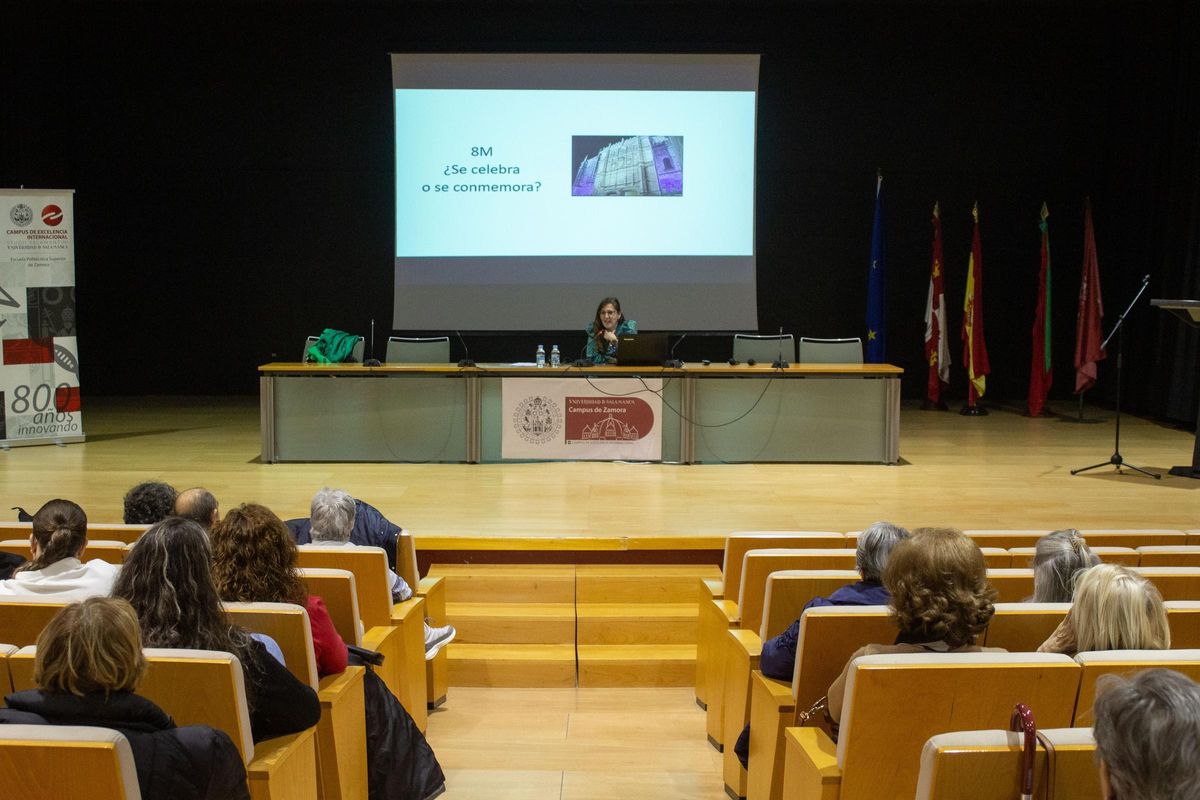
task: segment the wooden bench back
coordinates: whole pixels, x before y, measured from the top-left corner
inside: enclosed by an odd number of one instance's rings
[[[283,654],[287,668],[298,679],[315,690],[319,690],[319,676],[316,664],[309,617],[306,608],[294,604],[226,602],[223,606],[231,621],[249,631],[270,636],[279,646]]]
[[[837,575],[831,580],[820,571],[815,576],[812,569],[775,571],[768,575],[764,596],[764,606],[758,634],[763,642],[782,633],[796,620],[800,618],[806,604],[816,596],[830,594],[832,590],[824,590],[832,583],[844,579],[842,574],[849,575],[849,570],[836,571]],[[857,572],[853,575],[834,589],[857,580]],[[812,594],[816,587],[823,589],[817,594]]]
[[[968,796],[975,800],[1010,800],[1021,796],[1023,734],[1001,730],[983,730],[940,734],[929,738],[922,750],[916,800],[954,800]],[[1090,729],[1056,728],[1038,730],[1054,747],[1051,794],[1057,800],[1092,800],[1101,796],[1095,757],[1095,744]],[[1036,746],[1033,785],[1038,798],[1048,779],[1046,749],[1039,740]]]
[[[329,546],[316,544],[298,546],[298,566],[302,568],[323,568],[347,570],[354,574],[357,603],[363,625],[367,628],[391,625],[392,603],[386,553],[382,548],[363,546]]]
[[[1033,570],[1026,568],[1008,568],[1004,569],[988,569],[988,580],[999,594],[997,602],[1013,603],[1022,601],[1033,594]]]
[[[841,797],[845,800],[887,797],[911,797],[915,793],[923,744],[930,737],[940,733],[988,728],[1008,722],[1015,704],[1022,701],[1036,710],[1039,724],[1046,727],[1070,726],[1080,674],[1080,666],[1064,655],[1042,654],[961,653],[957,654],[918,654],[866,656],[858,660],[848,679],[836,760],[843,771]]]
[[[1200,567],[1200,546],[1192,545],[1173,545],[1171,546],[1145,546],[1136,548],[1140,558],[1140,566],[1167,566],[1178,567],[1185,566]]]
[[[1187,600],[1200,600],[1200,567],[1174,567],[1149,566],[1135,568],[1135,571],[1150,580],[1159,590],[1164,600],[1182,601]]]
[[[127,554],[129,545],[121,541],[115,540],[95,540],[89,539],[81,557],[82,561],[97,559],[113,564],[122,564]],[[32,556],[29,540],[25,539],[7,539],[0,541],[0,551],[11,553],[29,560]]]
[[[1133,567],[1138,566],[1140,561],[1139,551],[1131,547],[1098,546],[1089,548],[1103,563],[1113,563]],[[1012,555],[1012,561],[1011,566],[1015,568],[1032,568],[1035,550],[1033,546],[1010,548],[1008,552]]]
[[[98,540],[119,541],[126,543],[134,543],[149,526],[145,525],[129,525],[121,523],[97,523],[89,521],[87,528],[87,536]],[[32,524],[12,521],[0,521],[0,539],[24,539],[28,541],[32,531]]]
[[[755,549],[778,548],[808,549],[813,548],[854,548],[853,542],[848,544],[845,535],[839,532],[763,531],[732,532],[726,539],[722,570],[725,598],[734,600],[741,584],[741,573],[745,553]]]
[[[69,601],[39,596],[0,596],[0,637],[6,642],[21,647],[35,644],[38,636],[46,625]]]
[[[1200,680],[1200,649],[1175,649],[1162,651],[1146,650],[1102,651],[1079,653],[1074,658],[1082,666],[1082,672],[1073,726],[1086,727],[1093,725],[1092,707],[1096,696],[1097,683],[1102,675],[1113,674],[1127,677],[1137,672],[1155,668],[1166,668],[1182,673],[1195,681]]]
[[[357,602],[357,593],[353,572],[341,569],[313,568],[300,568],[299,572],[307,587],[310,595],[317,595],[323,599],[337,632],[347,644],[362,645],[362,624]]]
[[[1200,648],[1200,601],[1166,601],[1167,616],[1171,637],[1172,648],[1179,649]]]
[[[132,750],[126,737],[114,730],[94,727],[43,725],[0,725],[0,786],[5,786],[5,796],[19,800],[26,798],[87,798],[91,800],[140,800],[141,796]]]
[[[807,550],[754,550],[747,552],[744,559],[742,576],[738,599],[739,628],[759,632],[762,622],[767,578],[771,573],[779,571],[809,572],[812,593],[809,598],[819,595],[826,596],[836,589],[859,580],[859,574],[851,569],[805,569],[805,564],[812,563]]]
[[[17,646],[9,644],[0,644],[0,699],[5,694],[10,693],[14,691],[12,683],[11,672],[9,662],[9,657],[18,650]]]
[[[990,647],[1001,648],[1010,652],[1036,652],[1038,648],[1055,630],[1071,607],[1071,603],[997,603],[994,614],[980,644]]]
[[[792,690],[798,712],[806,710],[823,696],[856,650],[869,644],[885,644],[895,640],[897,629],[886,606],[826,606],[807,609],[800,617],[801,623],[797,646],[797,656],[792,682]]]

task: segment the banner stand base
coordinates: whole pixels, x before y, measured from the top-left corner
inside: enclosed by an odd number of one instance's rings
[[[82,443],[86,442],[86,434],[81,434],[76,436],[8,439],[0,440],[0,450],[8,451],[14,447],[18,447],[53,444],[59,446]]]

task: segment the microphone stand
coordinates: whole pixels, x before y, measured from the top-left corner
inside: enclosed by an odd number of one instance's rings
[[[680,343],[685,339],[688,334],[684,332],[671,348],[668,359],[663,364],[664,368],[668,368],[681,369],[683,366],[683,361],[674,357],[675,352]]]
[[[782,358],[783,327],[781,326],[779,330],[778,345],[778,354],[777,359],[770,365],[775,369],[786,369],[789,367],[789,363]]]
[[[1117,384],[1116,395],[1115,434],[1114,452],[1107,461],[1070,471],[1071,476],[1106,466],[1113,466],[1120,472],[1123,466],[1160,481],[1162,476],[1126,462],[1120,453],[1119,449],[1121,410],[1121,397],[1123,354],[1123,321],[1148,287],[1150,276],[1145,274],[1139,289],[1129,304],[1119,317],[1113,329],[1101,344],[1102,349],[1106,347],[1115,333],[1118,338],[1116,380]]]

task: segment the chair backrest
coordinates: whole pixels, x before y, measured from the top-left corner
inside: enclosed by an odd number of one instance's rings
[[[82,557],[83,561],[98,559],[113,564],[122,564],[130,546],[124,542],[115,540],[95,540],[89,539]],[[0,541],[0,551],[15,554],[28,559],[32,557],[28,538],[24,539],[7,539]]]
[[[319,675],[316,664],[310,622],[307,610],[299,605],[284,603],[268,603],[226,602],[222,605],[234,623],[249,631],[269,636],[278,644],[284,656],[286,668],[298,679],[315,690],[319,690]]]
[[[87,528],[88,538],[104,541],[120,541],[128,544],[136,541],[149,526],[143,524],[97,523],[89,522]],[[32,524],[27,522],[3,521],[0,525],[0,539],[24,539],[27,543],[32,531]]]
[[[1180,672],[1195,681],[1200,680],[1200,649],[1174,649],[1170,650],[1118,650],[1083,652],[1076,655],[1074,660],[1082,666],[1082,672],[1074,720],[1075,727],[1089,726],[1093,724],[1092,708],[1096,696],[1097,682],[1102,675],[1113,674],[1127,677],[1137,672],[1155,668],[1165,668]]]
[[[361,363],[363,360],[365,340],[363,336],[358,336],[352,349],[351,356],[356,362]],[[303,362],[307,360],[309,348],[318,341],[320,337],[311,335],[306,338],[300,361]]]
[[[800,618],[806,604],[813,599],[813,577],[811,569],[773,571],[767,577],[760,626],[758,630],[761,641],[765,642],[783,632],[796,620]]]
[[[826,596],[838,588],[859,580],[859,574],[851,569],[806,569],[809,550],[770,549],[749,551],[744,558],[740,589],[738,595],[739,628],[757,632],[761,627],[767,577],[773,572],[784,570],[808,572],[812,594],[808,597]]]
[[[140,800],[141,794],[131,747],[126,737],[112,729],[92,727],[45,725],[0,725],[0,786],[4,787],[5,796],[17,800],[29,798],[87,798],[91,800]]]
[[[732,533],[726,537],[722,570],[725,599],[736,600],[736,594],[740,587],[742,563],[745,555],[749,550],[769,548],[838,548],[853,547],[842,533],[831,531],[744,531]]]
[[[1200,601],[1166,601],[1164,604],[1166,608],[1172,647],[1180,649],[1200,648]]]
[[[254,749],[242,668],[236,656],[226,652],[180,649],[144,648],[148,669],[136,693],[151,700],[169,714],[179,726],[202,724],[226,731],[247,764],[253,759]],[[37,647],[28,645],[10,657],[15,692],[36,688],[32,676]]]
[[[362,633],[361,617],[358,606],[354,574],[348,570],[321,568],[300,568],[299,572],[307,587],[310,595],[317,595],[323,599],[335,628],[345,643],[362,646]]]
[[[995,611],[981,643],[989,647],[1001,648],[1010,652],[1034,652],[1053,633],[1071,607],[1071,603],[1040,603],[1000,602],[995,604]]]
[[[1133,569],[1152,582],[1159,590],[1164,600],[1200,600],[1200,567],[1174,567],[1150,566]]]
[[[1081,529],[1080,533],[1084,535],[1089,545],[1123,546],[1127,547],[1187,545],[1187,536],[1184,531],[1176,529]]]
[[[9,657],[19,649],[16,645],[6,644],[0,644],[0,695],[9,693],[13,691],[13,687],[9,663],[8,662]]]
[[[972,529],[963,531],[965,535],[974,540],[981,547],[989,546],[1010,549],[1017,547],[1033,547],[1040,538],[1050,531],[1035,529],[1018,529],[1014,530],[996,529]]]
[[[797,645],[797,654],[792,681],[792,691],[798,711],[805,710],[826,694],[827,689],[839,675],[852,654],[860,648],[870,644],[891,643],[897,635],[897,628],[891,617],[888,606],[828,606],[811,608],[803,611]]]
[[[969,796],[974,800],[1008,800],[1021,796],[1023,734],[1003,730],[981,730],[938,734],[927,740],[922,750],[916,800],[950,800]],[[1101,795],[1095,759],[1095,741],[1089,728],[1051,728],[1038,731],[1054,748],[1053,767],[1047,776],[1047,752],[1040,741],[1036,744],[1033,785],[1038,798],[1049,777],[1054,776],[1047,795],[1059,800],[1093,800]]]
[[[1007,550],[1003,548],[985,546],[980,548],[985,558],[985,563],[988,568],[1009,568],[1014,566],[1011,553]]]
[[[50,597],[36,596],[0,596],[0,635],[5,641],[20,647],[35,644],[38,636],[46,625],[69,601]]]
[[[409,586],[415,593],[420,579],[414,538],[409,531],[402,530],[397,538],[395,560],[397,573]]]
[[[1192,545],[1170,545],[1168,546],[1144,546],[1138,547],[1136,552],[1140,555],[1140,566],[1200,566],[1200,546]]]
[[[389,337],[387,344],[385,362],[390,363],[431,363],[444,364],[450,362],[450,344],[448,336],[422,338],[398,337]]]
[[[861,339],[857,337],[849,338],[826,338],[800,337],[798,363],[838,363],[859,364],[863,363],[863,351]]]
[[[392,604],[386,552],[382,548],[367,546],[330,546],[317,543],[298,546],[298,566],[302,568],[312,567],[348,570],[354,574],[354,582],[360,619],[366,628],[390,625]]]
[[[1015,704],[1021,701],[1035,710],[1039,724],[1048,727],[1069,727],[1079,680],[1079,665],[1064,655],[1035,653],[927,653],[863,656],[852,664],[847,681],[836,760],[843,771],[842,797],[906,797],[914,795],[919,772],[921,748],[926,740],[935,734],[992,727],[1008,722]]]
[[[744,362],[753,359],[759,363],[769,364],[779,359],[781,354],[784,361],[792,362],[796,360],[796,347],[794,338],[792,334],[755,335],[751,334],[734,334],[733,341],[733,359]]]
[[[1127,566],[1138,566],[1140,560],[1139,551],[1130,547],[1106,546],[1100,546],[1090,547],[1093,553],[1104,563],[1112,563]],[[1031,546],[1012,547],[1008,551],[1012,557],[1011,567],[1031,567],[1036,547]]]
[[[998,568],[987,570],[988,580],[999,594],[997,601],[1006,603],[1019,602],[1033,595],[1033,570],[1028,568]]]

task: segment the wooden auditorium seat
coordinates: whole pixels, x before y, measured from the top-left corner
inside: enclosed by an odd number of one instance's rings
[[[981,730],[938,734],[927,740],[922,750],[916,800],[956,800],[967,797],[977,800],[1010,800],[1021,796],[1023,735],[1005,730]],[[1039,740],[1035,751],[1033,788],[1036,797],[1060,800],[1094,800],[1101,796],[1095,756],[1095,742],[1090,728],[1048,728],[1039,731],[1054,749],[1051,756]],[[1053,760],[1048,770],[1047,757]]]
[[[136,541],[149,526],[141,524],[105,523],[88,522],[87,529],[88,537],[99,540],[120,541],[128,544]],[[28,540],[32,532],[32,524],[12,521],[0,521],[0,539],[21,539]]]
[[[840,735],[836,744],[820,728],[788,728],[783,797],[853,800],[875,800],[882,797],[910,797],[915,793],[923,744],[930,737],[940,733],[988,728],[1007,723],[1015,703],[1021,702],[1036,710],[1038,723],[1047,727],[1067,727],[1072,716],[1081,667],[1068,657],[1056,654],[1023,653],[1019,654],[981,653],[926,654],[871,655],[857,659],[846,683]]]
[[[124,561],[129,545],[117,540],[89,539],[81,560],[85,561],[97,559],[114,564],[120,564]],[[23,539],[7,539],[0,541],[0,551],[11,553],[22,557],[28,560],[32,558],[29,538]]]
[[[14,595],[0,597],[0,638],[19,647],[35,644],[38,636],[46,625],[70,601],[35,595]]]
[[[346,643],[364,647],[384,654],[384,664],[376,671],[404,706],[422,731],[427,728],[427,706],[425,685],[423,615],[424,601],[416,597],[393,607],[392,625],[371,627],[364,632],[357,600],[358,593],[353,573],[348,570],[319,568],[300,568],[299,572],[312,594],[321,596],[327,607],[334,625]]]
[[[365,667],[349,665],[343,673],[320,678],[317,671],[309,618],[306,609],[298,605],[281,603],[225,603],[224,608],[234,622],[248,630],[269,636],[279,645],[288,668],[296,678],[316,690],[322,708],[316,741],[322,800],[359,800],[367,796],[367,757],[366,752],[364,682]]]
[[[1104,563],[1113,563],[1133,567],[1139,566],[1140,561],[1139,551],[1131,547],[1099,546],[1091,546],[1089,541],[1089,546],[1093,553]],[[1012,555],[1011,567],[1032,567],[1035,550],[1034,546],[1010,548],[1008,552]]]
[[[775,571],[796,569],[799,564],[812,563],[812,549],[793,549],[776,548],[747,551],[744,558],[736,607],[726,600],[709,602],[711,606],[719,603],[720,617],[709,613],[707,625],[719,627],[720,632],[708,632],[716,644],[709,655],[709,662],[705,669],[707,684],[706,732],[710,742],[721,752],[728,743],[724,742],[724,692],[725,678],[724,667],[731,642],[723,633],[732,627],[757,632],[761,624],[767,576]],[[810,569],[807,576],[809,597],[828,594],[840,587],[858,580],[860,576],[853,569]],[[706,615],[700,614],[701,625],[705,624]]]
[[[1134,673],[1155,668],[1167,668],[1181,673],[1196,681],[1200,680],[1200,649],[1174,649],[1170,650],[1115,650],[1078,653],[1074,658],[1081,666],[1082,672],[1073,725],[1077,727],[1093,725],[1092,707],[1096,696],[1097,682],[1103,674],[1115,674],[1127,677]]]
[[[865,645],[894,642],[897,631],[887,606],[825,606],[805,610],[801,616],[795,667],[790,681],[768,678],[759,671],[753,672],[751,678],[749,768],[747,776],[747,797],[756,800],[779,800],[783,797],[784,729],[798,723],[798,715],[811,707],[824,696],[853,653]]]
[[[1136,572],[1148,579],[1158,588],[1164,600],[1200,600],[1200,567],[1177,567],[1148,566],[1134,568]]]
[[[993,569],[989,568],[987,572],[989,582],[998,592],[997,602],[1013,603],[1022,601],[1033,594],[1033,570],[1028,568],[1013,568]]]
[[[1136,548],[1140,558],[1140,566],[1185,566],[1200,567],[1200,546],[1194,545],[1172,545],[1170,546],[1144,546]]]
[[[698,583],[700,610],[697,647],[695,692],[697,703],[706,710],[710,685],[707,674],[707,669],[721,643],[724,631],[728,629],[728,614],[722,613],[720,601],[725,600],[731,603],[729,614],[736,610],[737,592],[740,586],[742,564],[746,551],[773,547],[788,548],[845,548],[847,544],[846,536],[840,532],[764,531],[732,532],[725,541],[721,580],[700,579]]]
[[[962,532],[973,540],[981,547],[998,547],[1010,550],[1017,547],[1033,547],[1039,539],[1050,531],[1035,529],[967,529]]]
[[[1176,529],[1080,529],[1080,533],[1084,536],[1090,546],[1118,546],[1136,548],[1143,546],[1166,546],[1187,544],[1187,536],[1184,531]]]
[[[124,735],[112,729],[93,727],[46,725],[0,725],[0,785],[6,800],[60,800],[64,798],[86,798],[90,800],[141,800],[141,794],[131,747]]]
[[[396,550],[396,572],[413,590],[414,596],[424,598],[425,604],[423,612],[425,617],[433,620],[435,626],[447,625],[446,584],[444,578],[437,576],[420,577],[414,537],[407,531],[402,530],[397,539]],[[442,648],[432,660],[426,661],[427,706],[431,710],[445,702],[449,683],[449,653],[447,648]]]
[[[136,693],[153,701],[171,716],[178,726],[202,724],[226,731],[245,761],[251,800],[317,800],[319,795],[315,736],[316,728],[255,743],[252,738],[242,667],[236,656],[226,652],[176,649],[144,648],[148,669]],[[10,658],[16,691],[33,688],[33,670],[36,647],[24,647]]]
[[[1166,608],[1171,638],[1172,647],[1178,649],[1200,648],[1200,599],[1190,601],[1166,601],[1164,604]]]
[[[0,644],[0,703],[2,700],[3,696],[13,691],[11,673],[8,661],[9,657],[18,650],[17,646],[9,644]]]
[[[1039,646],[1052,634],[1070,609],[1072,603],[1036,603],[1004,602],[995,604],[995,611],[981,642],[984,646],[1001,648],[1010,652],[1036,652]]]

